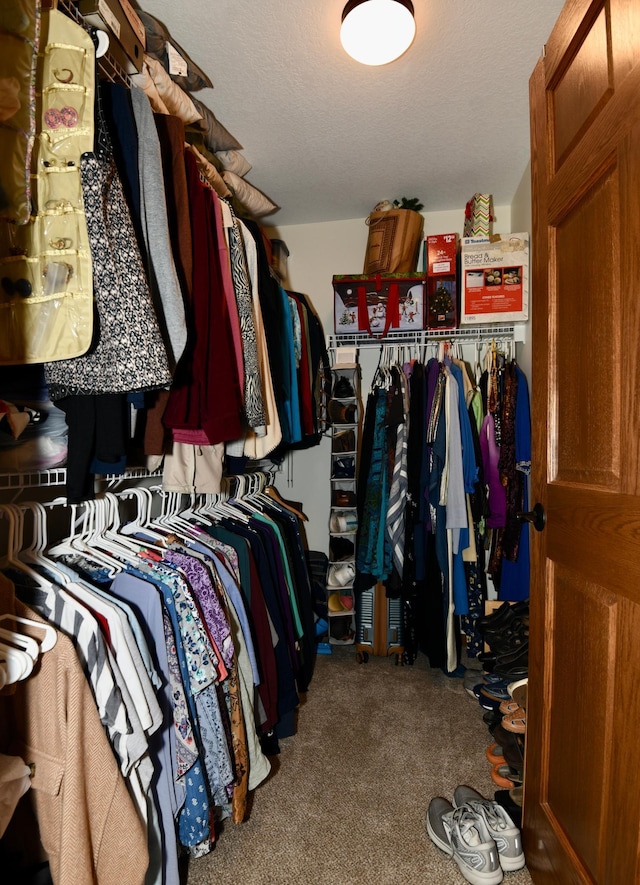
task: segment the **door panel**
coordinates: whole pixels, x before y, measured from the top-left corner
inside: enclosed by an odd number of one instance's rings
[[[570,62],[554,92],[555,150],[560,162],[571,144],[587,126],[602,104],[609,97],[612,77],[607,49],[608,44],[606,15],[603,9]]]
[[[557,642],[552,665],[552,682],[554,693],[549,714],[549,769],[547,791],[547,811],[556,827],[563,827],[567,837],[582,860],[595,877],[597,870],[607,809],[605,785],[608,777],[606,759],[611,737],[612,690],[614,685],[613,661],[609,661],[608,653],[611,641],[615,641],[616,598],[601,586],[585,582],[583,576],[573,574],[565,568],[557,567],[552,588],[553,631],[559,637],[571,634],[571,643]],[[584,740],[589,743],[590,764],[585,768],[583,754],[576,749],[576,722],[584,728]],[[576,655],[587,670],[574,671]],[[595,679],[585,678],[585,672],[597,674]],[[566,676],[573,671],[573,677]]]
[[[548,515],[545,531],[532,534],[531,626],[523,831],[528,865],[535,883],[566,885],[574,882],[619,885],[640,881],[640,764],[636,761],[640,700],[640,321],[640,15],[637,0],[568,0],[531,80],[533,254],[532,287],[534,353],[532,383],[533,443],[532,501],[541,501]]]
[[[619,211],[617,196],[619,188],[617,169],[613,167],[595,184],[555,229],[556,241],[556,290],[550,307],[555,317],[554,349],[557,354],[557,372],[564,382],[557,388],[556,410],[557,454],[550,478],[563,482],[574,482],[616,488],[619,480],[620,364],[609,362],[606,372],[595,371],[594,355],[601,351],[604,341],[614,354],[619,352],[618,319],[620,313],[618,256],[611,252],[609,234],[617,238]],[[566,297],[566,292],[581,292],[580,298]]]

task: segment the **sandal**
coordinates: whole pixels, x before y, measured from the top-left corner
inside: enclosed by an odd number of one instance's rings
[[[526,730],[526,712],[520,707],[512,713],[503,716],[502,725],[506,730],[518,734],[524,734]]]
[[[506,759],[502,753],[502,749],[495,741],[486,749],[485,754],[488,761],[493,765],[501,765],[506,764]]]
[[[511,789],[515,787],[516,783],[502,774],[503,766],[499,765],[493,765],[491,772],[491,778],[496,785],[505,789]]]
[[[521,705],[514,700],[508,701],[505,700],[501,703],[499,708],[501,713],[504,715],[514,713]]]

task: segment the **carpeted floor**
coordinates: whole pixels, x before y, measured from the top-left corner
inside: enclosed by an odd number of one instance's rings
[[[433,846],[423,827],[428,800],[438,794],[450,799],[457,784],[467,783],[491,799],[495,790],[484,751],[491,741],[478,704],[464,691],[461,679],[449,679],[439,670],[431,670],[423,655],[413,666],[396,666],[394,658],[371,657],[367,664],[357,664],[354,647],[335,647],[332,656],[318,656],[314,678],[299,711],[297,736],[281,741],[281,754],[274,758],[274,774],[255,792],[250,818],[242,825],[225,824],[213,853],[189,863],[187,885],[390,885],[443,885],[465,882],[454,861]],[[504,874],[505,885],[523,885],[532,881],[526,870]]]

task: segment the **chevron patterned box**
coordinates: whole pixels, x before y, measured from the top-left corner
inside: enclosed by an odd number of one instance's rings
[[[522,322],[528,320],[529,300],[529,233],[512,233],[483,237],[468,237],[462,239],[461,254],[461,325],[472,325],[481,323]]]
[[[465,209],[465,215],[463,237],[491,236],[492,232],[493,215],[492,196],[488,194],[476,193],[467,203]]]

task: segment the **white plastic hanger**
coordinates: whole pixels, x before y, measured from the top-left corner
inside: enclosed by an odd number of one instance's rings
[[[46,578],[22,561],[19,557],[19,553],[23,541],[24,513],[16,504],[1,504],[0,511],[6,515],[9,521],[9,533],[7,554],[3,562],[4,566],[14,568],[28,576],[39,588],[50,589],[52,585]]]
[[[40,651],[46,652],[52,649],[55,645],[57,641],[57,634],[55,629],[50,625],[19,616],[6,613],[0,616],[0,622],[9,621],[20,623],[31,627],[44,633],[44,637],[40,643]]]
[[[34,665],[34,661],[26,652],[0,641],[0,664],[6,675],[6,684],[12,684],[25,678],[31,674]]]
[[[0,627],[0,640],[25,652],[31,657],[34,663],[40,655],[40,648],[37,641],[31,637],[15,631]]]
[[[47,570],[54,578],[56,582],[62,586],[69,584],[72,578],[60,569],[55,561],[47,555],[46,550],[48,542],[47,529],[47,513],[44,505],[38,502],[30,502],[27,506],[33,511],[35,543],[23,550],[20,554],[20,559],[35,565],[39,564]],[[57,499],[58,503],[66,503],[65,499]]]

